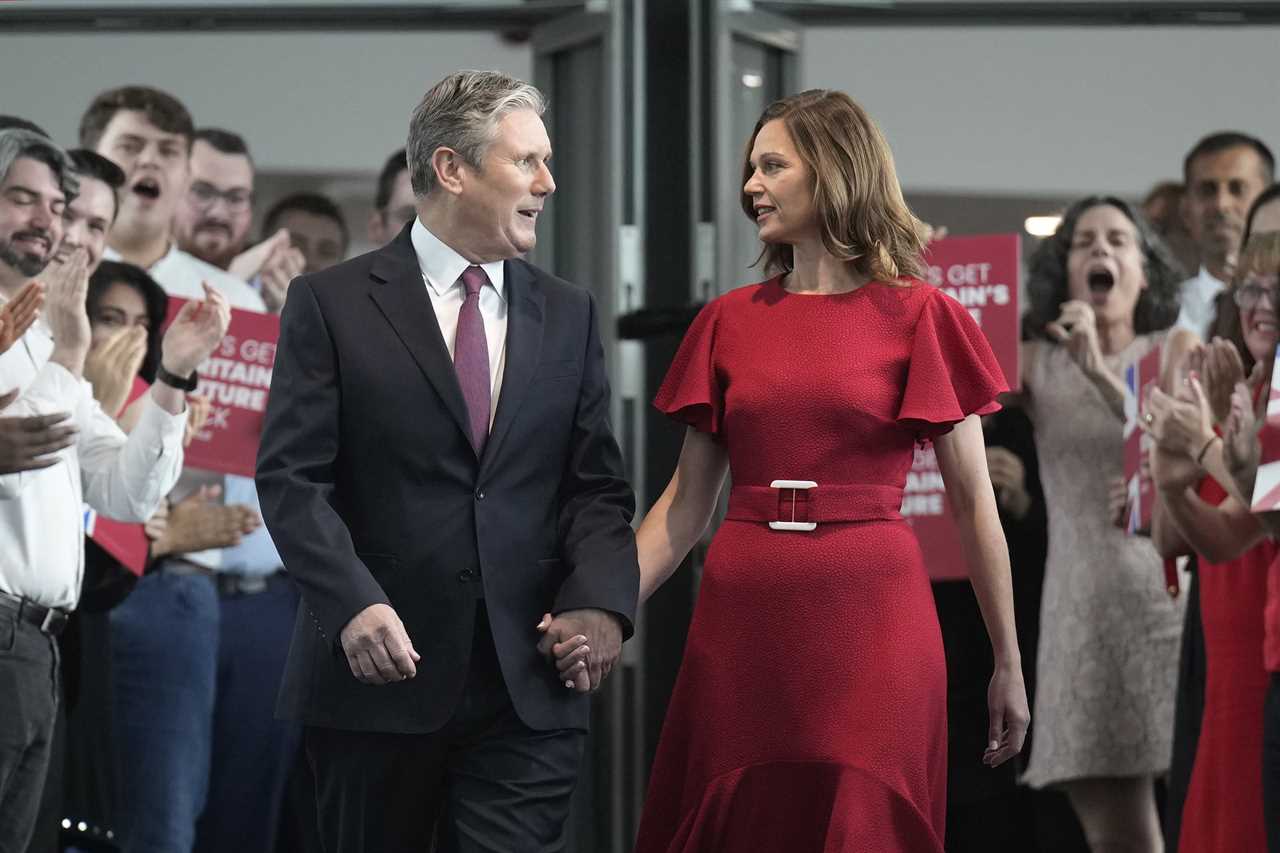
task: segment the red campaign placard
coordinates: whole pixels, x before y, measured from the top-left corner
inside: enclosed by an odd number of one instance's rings
[[[100,516],[89,507],[84,506],[85,534],[134,574],[141,577],[145,567],[149,544],[142,524],[120,522]]]
[[[1125,531],[1130,535],[1149,535],[1155,498],[1155,490],[1146,461],[1153,439],[1139,427],[1139,418],[1150,390],[1159,382],[1162,349],[1158,346],[1136,363],[1128,365],[1125,369],[1126,397],[1125,401],[1126,419],[1124,430],[1124,477],[1128,494],[1129,510]]]
[[[250,477],[254,475],[255,463],[274,363],[279,332],[279,318],[275,315],[232,309],[231,323],[227,333],[214,352],[199,369],[199,385],[195,393],[209,398],[211,405],[210,415],[202,430],[196,434],[185,452],[185,466]],[[169,297],[169,322],[188,300]]]
[[[942,290],[966,307],[986,336],[1011,388],[1019,387],[1020,315],[1018,303],[1021,237],[1017,234],[952,237],[931,243],[924,256],[926,281]],[[933,447],[918,448],[906,485],[902,513],[913,527],[921,547],[929,576],[934,580],[966,579],[968,572],[958,530],[953,522]]]
[[[1251,507],[1253,513],[1280,510],[1280,371],[1273,367],[1272,376],[1265,413],[1265,419],[1259,434],[1261,449],[1260,463],[1256,478]],[[1275,355],[1275,364],[1280,366],[1280,347]]]

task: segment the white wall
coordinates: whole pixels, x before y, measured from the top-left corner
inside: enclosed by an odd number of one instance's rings
[[[148,83],[168,90],[186,103],[198,125],[222,126],[244,134],[262,171],[374,172],[392,150],[405,143],[409,113],[431,83],[460,68],[492,68],[527,79],[533,70],[531,49],[502,42],[495,34],[452,31],[433,33],[224,33],[32,34],[0,35],[0,112],[22,116],[43,125],[62,144],[75,145],[79,117],[95,93],[125,83]]]
[[[810,28],[805,31],[801,75],[804,86],[842,88],[862,102],[890,139],[903,185],[911,190],[1074,196],[1102,190],[1138,197],[1159,179],[1180,178],[1183,155],[1206,132],[1228,128],[1250,131],[1280,151],[1280,27],[1243,28]]]

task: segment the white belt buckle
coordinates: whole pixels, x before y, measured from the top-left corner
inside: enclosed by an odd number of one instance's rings
[[[795,480],[779,479],[770,482],[770,488],[791,491],[791,520],[787,521],[780,520],[768,522],[768,526],[773,530],[802,531],[806,532],[815,530],[818,525],[814,522],[799,522],[795,521],[796,497],[796,491],[813,489],[817,487],[818,483],[808,480]]]

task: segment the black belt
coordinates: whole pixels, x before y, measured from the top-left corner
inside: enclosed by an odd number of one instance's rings
[[[69,617],[69,613],[58,608],[46,607],[27,599],[0,591],[0,611],[13,613],[21,620],[33,625],[49,636],[57,637],[65,630]]]

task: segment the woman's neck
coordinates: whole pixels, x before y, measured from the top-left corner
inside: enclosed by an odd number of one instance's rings
[[[793,269],[783,278],[783,285],[787,290],[798,293],[829,294],[849,292],[858,289],[871,279],[856,270],[853,265],[830,254],[819,240],[813,240],[792,245]]]
[[[1107,322],[1100,318],[1096,319],[1099,347],[1104,355],[1111,355],[1122,350],[1131,344],[1136,336],[1134,326],[1131,318]]]

